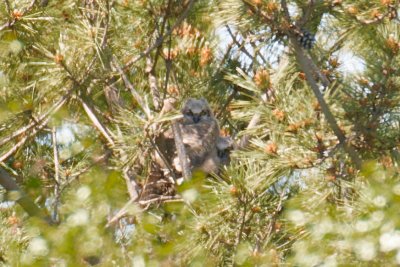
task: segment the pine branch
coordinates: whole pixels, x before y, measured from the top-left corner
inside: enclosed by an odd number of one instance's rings
[[[358,19],[356,16],[357,21],[361,23],[363,25],[369,25],[378,24],[388,17],[391,19],[397,19],[398,17],[397,11],[399,7],[399,1],[395,1],[397,2],[388,6],[388,10],[385,13],[375,17],[374,19],[366,20]]]
[[[170,15],[170,11],[172,4],[172,0],[168,0],[167,6],[166,10],[165,15],[162,22],[161,29],[159,30],[159,34],[158,38],[160,38],[164,35],[165,27],[167,24],[168,19]],[[154,59],[154,64],[153,62],[152,70],[154,70],[157,64],[159,56],[161,52],[162,46],[162,44],[158,46],[156,52]],[[157,18],[154,19],[157,21]],[[168,36],[171,37],[171,35]]]
[[[115,143],[111,135],[107,129],[102,124],[88,105],[88,104],[83,101],[83,99],[80,99],[84,109],[88,116],[91,120],[95,127],[102,135],[107,141],[109,146],[113,151],[114,154],[120,156],[122,161],[126,160],[128,157],[124,151],[115,151]],[[135,176],[128,166],[123,168],[123,175],[127,185],[127,189],[131,199],[137,200],[139,194],[139,186],[135,180]]]
[[[235,85],[233,89],[233,91],[226,100],[224,104],[219,111],[215,116],[218,120],[221,116],[226,110],[229,105],[233,100],[236,96],[238,92],[239,91],[237,86]]]
[[[23,146],[28,139],[30,137],[34,135],[45,126],[46,123],[47,125],[48,120],[45,120],[43,124],[41,124],[33,130],[33,131],[22,138],[9,150],[7,152],[0,156],[0,162],[4,162],[7,158],[14,154],[17,150]]]
[[[92,60],[88,66],[86,70],[86,75],[88,76],[92,67],[98,58],[102,63],[103,69],[108,73],[112,72],[112,65],[111,63],[112,57],[107,54],[106,51],[108,47],[108,35],[110,24],[110,9],[113,3],[113,1],[110,5],[109,0],[105,1],[107,11],[101,13],[104,14],[101,21],[102,23],[96,23],[92,20],[88,20],[88,22],[93,28],[100,29],[101,24],[105,25],[101,28],[104,32],[100,43],[98,43],[95,36],[93,37],[93,41],[96,45],[96,50],[98,51],[94,56]],[[106,85],[103,87],[104,95],[113,115],[119,108],[124,107],[125,104],[123,100],[120,96],[117,88],[116,88],[112,82],[115,80],[110,80],[106,79]]]
[[[243,232],[245,225],[247,212],[248,206],[247,208],[247,203],[241,202],[243,205],[243,210],[241,215],[241,219],[239,231],[238,231],[235,243],[235,247],[237,248],[240,243],[242,238]]]
[[[107,160],[111,155],[111,150],[107,150],[104,154],[100,156],[93,160],[90,165],[66,177],[66,182],[60,185],[60,193],[66,189],[68,185],[72,183],[76,178],[90,170],[92,167],[97,166],[98,166],[98,164]]]
[[[0,27],[0,32],[5,29],[13,27],[16,23],[18,21],[20,21],[16,18],[14,16],[12,20],[7,22],[1,26]],[[23,10],[21,16],[22,17],[32,10],[36,2],[36,0],[32,0],[28,7]],[[9,8],[9,5],[7,0],[6,3],[6,7]]]
[[[217,69],[216,73],[219,73],[223,67],[224,67],[225,63],[229,57],[230,54],[235,44],[234,40],[233,42],[232,40],[228,45],[223,57],[222,56],[222,60],[219,63],[218,69]]]
[[[301,68],[305,74],[308,82],[315,96],[328,123],[341,144],[345,150],[349,155],[353,162],[360,171],[362,163],[358,154],[352,146],[348,144],[346,138],[344,134],[340,128],[337,122],[318,87],[317,83],[314,78],[312,72],[309,67],[311,59],[307,58],[303,50],[299,44],[297,39],[290,31],[288,34],[291,42],[293,46],[297,60]],[[287,21],[291,23],[290,15],[289,14],[286,1],[285,0],[281,0],[281,4]]]
[[[296,23],[297,26],[301,28],[305,25],[310,17],[313,10],[315,4],[315,0],[309,0],[308,4],[305,10],[303,15],[300,20]]]

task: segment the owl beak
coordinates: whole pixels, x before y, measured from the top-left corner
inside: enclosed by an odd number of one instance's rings
[[[193,119],[194,123],[198,123],[200,120],[200,115],[193,115]]]

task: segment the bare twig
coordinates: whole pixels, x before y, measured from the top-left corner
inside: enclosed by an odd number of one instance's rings
[[[110,219],[108,221],[106,225],[106,229],[107,228],[111,226],[117,222],[128,213],[128,209],[135,201],[132,199],[130,199],[114,216]]]
[[[146,72],[148,76],[149,85],[153,100],[153,104],[156,110],[162,109],[161,108],[162,102],[160,96],[159,87],[158,89],[157,79],[155,75],[155,70],[153,67],[154,65],[150,56],[147,56],[146,61]]]
[[[161,151],[158,145],[154,142],[150,136],[147,136],[150,142],[150,143],[155,150],[157,154],[158,154],[165,165],[170,173],[173,177],[176,180],[175,173],[173,170],[172,166],[171,166],[163,152]]]
[[[257,125],[260,120],[261,115],[259,113],[255,113],[257,114],[254,114],[247,127],[247,130],[249,130],[253,128]],[[241,139],[238,146],[239,149],[243,148],[247,146],[250,139],[250,135],[246,134]]]
[[[84,100],[80,98],[80,100],[85,111],[88,116],[96,128],[99,130],[103,137],[105,137],[107,141],[111,148],[115,147],[115,143],[111,136],[109,132],[102,124],[97,118],[93,111],[91,109],[86,102],[82,101]]]
[[[125,85],[129,90],[137,103],[141,108],[148,118],[152,118],[152,116],[149,108],[145,103],[140,94],[137,92],[132,83],[131,83],[123,70],[115,57],[113,57],[112,62],[114,66],[121,76],[123,80]]]
[[[170,36],[168,44],[168,55],[166,59],[165,60],[165,65],[166,69],[165,80],[163,91],[163,101],[165,100],[168,86],[169,82],[170,75],[172,67],[171,50],[172,45],[172,41],[171,36]]]
[[[162,202],[173,202],[178,201],[180,202],[184,200],[181,197],[177,196],[161,196],[147,200],[136,201],[140,205],[148,205],[153,203]],[[117,222],[122,218],[127,215],[129,206],[131,206],[135,201],[131,199],[110,219],[109,219],[107,224],[106,227],[107,228],[113,225]]]
[[[237,34],[235,36],[228,25],[227,25],[225,26],[229,34],[233,41],[240,50],[248,57],[249,57],[254,63],[255,59],[245,47],[244,45],[245,43],[244,41],[241,45],[239,42],[236,38]]]
[[[134,200],[134,201],[138,199],[140,190],[140,186],[138,185],[136,181],[136,177],[135,173],[131,170],[131,167],[127,166],[123,168],[123,175],[127,185],[128,193],[130,197],[130,199]],[[127,158],[127,155],[124,153],[123,152],[121,157],[123,161]]]
[[[250,41],[250,45],[251,45],[255,53],[255,57],[254,55],[255,59],[257,56],[261,59],[263,64],[265,65],[269,65],[268,61],[266,59],[262,54],[260,51],[260,49],[258,49],[254,41]]]
[[[60,197],[60,188],[59,165],[58,151],[56,133],[56,129],[54,126],[52,129],[53,153],[54,163],[55,173],[54,178],[55,182],[54,191],[54,195],[53,212],[52,217],[53,221],[58,221],[58,209]]]
[[[174,25],[162,36],[157,39],[156,42],[145,51],[134,57],[125,64],[124,69],[126,69],[130,67],[130,66],[134,64],[141,59],[149,55],[151,51],[152,51],[160,46],[163,42],[165,38],[172,34],[173,30],[180,25],[187,16],[195,1],[196,0],[190,0],[185,10],[176,21]]]

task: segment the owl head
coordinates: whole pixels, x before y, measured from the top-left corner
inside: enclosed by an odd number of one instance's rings
[[[212,117],[212,112],[209,106],[207,101],[203,98],[199,99],[189,98],[185,103],[181,111],[184,117],[184,123],[187,124],[195,124],[204,121],[208,121],[213,118]]]
[[[221,136],[217,138],[216,146],[217,150],[217,155],[223,165],[225,165],[229,164],[230,158],[230,153],[233,148],[234,144],[232,138],[229,136],[223,137]]]

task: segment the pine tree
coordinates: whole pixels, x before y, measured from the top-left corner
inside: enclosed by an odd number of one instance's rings
[[[398,206],[399,202],[399,48],[398,0],[364,1],[228,0],[224,1],[158,0],[5,1],[0,2],[0,182],[2,186],[0,258],[6,265],[48,266],[53,265],[216,266],[236,265],[251,266],[336,266],[340,265],[393,266],[400,263]],[[224,135],[230,135],[236,141],[230,164],[217,175],[194,172],[189,180],[180,185],[157,169],[153,155],[159,152],[157,137],[179,116],[179,108],[188,97],[204,97],[208,99]],[[166,104],[174,105],[167,111]]]

